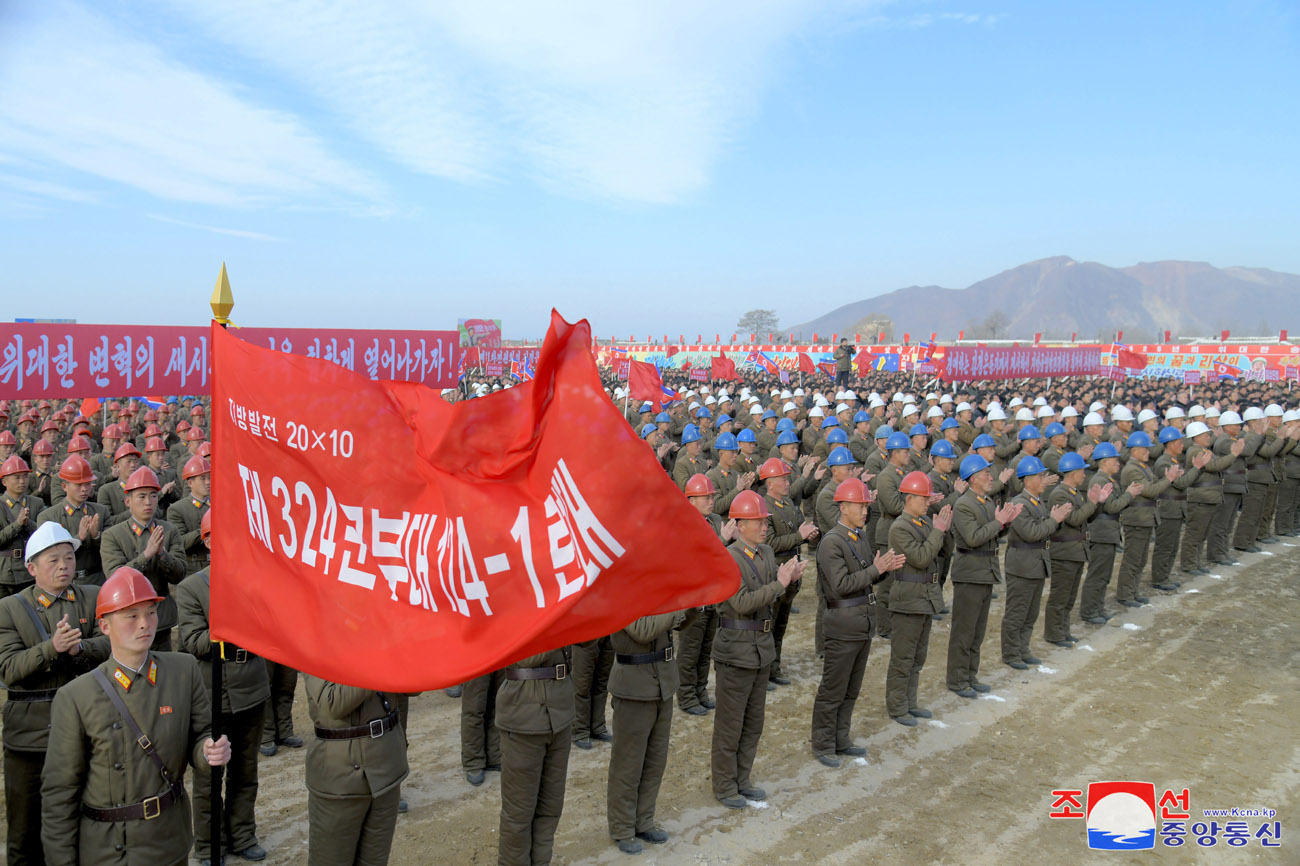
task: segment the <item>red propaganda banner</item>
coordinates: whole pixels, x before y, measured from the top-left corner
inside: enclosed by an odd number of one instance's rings
[[[504,365],[498,362],[484,364],[482,368],[485,375],[491,377],[498,377],[503,375],[505,370]]]
[[[447,404],[435,391],[414,383],[374,381],[317,360],[268,352],[214,327],[212,624],[214,636],[332,681],[387,691],[413,692],[455,685],[528,655],[609,634],[641,616],[719,602],[735,592],[740,576],[733,560],[606,397],[592,359],[588,323],[568,324],[555,313],[533,381],[475,400]]]
[[[1290,366],[1286,368],[1286,378],[1300,380],[1300,367]]]
[[[623,359],[621,360],[616,360],[613,365],[616,377],[620,380],[628,380],[630,373],[630,359]]]
[[[951,381],[997,380],[1024,378],[1101,375],[1101,351],[1098,347],[1082,348],[1056,348],[1036,347],[1014,348],[960,347],[945,347],[945,359],[944,380]]]
[[[1201,384],[1202,380],[1202,375],[1200,371],[1192,371],[1188,370],[1183,372],[1183,380],[1185,384]]]
[[[459,324],[464,330],[470,345],[485,347],[500,347],[502,338],[501,331],[497,320],[489,319],[465,319]]]
[[[690,370],[690,380],[702,382],[707,382],[709,378],[709,370],[702,368],[694,368]]]
[[[209,333],[207,327],[184,327],[8,323],[0,325],[0,399],[60,397],[163,395],[205,395],[211,393],[211,367]],[[416,382],[435,388],[456,387],[459,343],[456,331],[331,330],[274,328],[240,328],[231,331],[241,339],[279,351],[325,360],[374,380],[385,379]]]

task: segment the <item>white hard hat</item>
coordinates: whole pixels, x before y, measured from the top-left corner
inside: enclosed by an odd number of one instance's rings
[[[1148,409],[1142,409],[1137,416],[1137,421],[1139,424],[1143,424],[1147,421],[1157,419],[1159,417],[1155,411]]]
[[[886,405],[884,401],[877,395],[873,395],[869,401],[869,408],[873,409],[878,407],[882,407]]]
[[[1037,419],[1053,417],[1055,413],[1052,407],[1045,405],[1038,407],[1037,414]]]
[[[1187,426],[1185,433],[1186,438],[1193,438],[1205,433],[1210,432],[1209,428],[1204,422],[1198,421],[1192,421]]]
[[[1072,404],[1064,408],[1061,413],[1061,417],[1063,418],[1079,417],[1079,412]]]
[[[1015,419],[1018,421],[1030,421],[1034,420],[1034,413],[1022,404],[1015,414]]]
[[[952,404],[954,401],[953,396],[949,394],[945,394],[940,397],[940,405],[948,404]]]
[[[719,399],[728,396],[728,390],[724,387],[718,390],[717,395]]]
[[[1047,405],[1047,402],[1045,398],[1041,396],[1034,398],[1033,404],[1035,407],[1039,407]]]
[[[784,400],[789,400],[794,396],[790,390],[786,389],[780,393],[780,398]]]
[[[1294,410],[1286,410],[1283,414],[1283,421],[1288,423],[1300,420],[1300,411]]]
[[[739,393],[742,398],[747,398],[751,395],[751,391],[746,387],[742,387]]]
[[[716,405],[718,401],[711,395],[705,398],[704,405],[707,406],[711,406]]]
[[[1173,406],[1166,409],[1164,416],[1166,420],[1169,420],[1186,417],[1186,414],[1182,408],[1178,406]]]
[[[841,390],[836,392],[834,400],[841,401],[846,399],[845,393]]]
[[[927,418],[942,417],[944,414],[942,409],[938,406],[932,406],[927,411],[926,416]]]
[[[756,404],[752,404],[749,410],[749,414],[754,415],[761,415],[764,411],[761,405]]]
[[[915,403],[908,403],[903,406],[901,414],[903,418],[909,417],[910,415],[919,414],[919,410]]]
[[[614,397],[622,397],[625,390],[621,387],[616,387],[614,390]]]
[[[989,403],[989,409],[995,408],[1002,409],[1002,404],[998,400],[994,400]]]
[[[845,391],[845,399],[856,400],[858,399],[858,397],[854,390],[850,389],[850,390]]]
[[[1199,404],[1195,404],[1188,410],[1187,417],[1192,418],[1197,418],[1205,416],[1207,410]]]
[[[772,389],[769,396],[775,397],[779,397],[781,392],[780,393],[780,389]]]
[[[793,395],[791,395],[787,392],[783,392],[782,397],[796,396],[801,397],[805,396],[805,392],[803,388],[799,387],[794,390]]]
[[[1279,404],[1273,403],[1264,408],[1264,413],[1266,417],[1280,417],[1284,415],[1284,410]]]
[[[816,398],[814,402],[817,407],[825,408],[830,406],[830,402],[823,396],[819,394]]]
[[[957,404],[955,411],[958,413],[965,411],[972,411],[971,405],[967,402],[964,401]]]
[[[693,411],[701,407],[701,404],[697,401],[692,400],[689,404],[688,409]]]
[[[1023,405],[1023,400],[1019,397],[1013,397],[1007,407],[1013,409],[1019,407]]]
[[[1246,422],[1265,419],[1264,411],[1260,407],[1253,406],[1247,408],[1241,419]],[[1228,423],[1225,418],[1220,423]]]
[[[1089,408],[1089,412],[1099,412],[1105,408],[1105,403],[1101,401],[1095,401],[1090,404]]]
[[[926,401],[937,401],[941,398],[937,392],[931,392],[926,394]]]
[[[1204,414],[1206,418],[1219,418],[1221,415],[1221,410],[1214,406],[1210,406],[1205,409]]]
[[[782,407],[781,413],[783,414],[787,412],[796,410],[797,408],[793,402],[786,402]]]
[[[1089,412],[1084,417],[1082,424],[1083,427],[1093,426],[1096,425],[1100,426],[1105,424],[1104,418],[1098,412]]]
[[[902,392],[895,392],[892,398],[891,402],[901,402],[904,400],[904,396]]]
[[[1002,421],[1007,419],[1005,413],[1000,406],[994,405],[988,410],[987,417],[990,421]]]
[[[810,417],[823,417],[825,413],[822,407],[819,405],[810,409],[808,413]]]
[[[1123,421],[1130,422],[1135,419],[1131,411],[1127,406],[1121,404],[1114,407],[1111,414],[1114,421]]]
[[[1228,411],[1222,413],[1220,417],[1220,426],[1240,425],[1244,422],[1242,418],[1236,411]],[[1249,408],[1246,413],[1249,414]]]
[[[882,399],[880,393],[873,391],[869,395],[869,399]]]
[[[850,411],[850,407],[845,403],[841,402],[835,408],[836,414],[846,411]]]
[[[37,527],[27,541],[25,549],[25,562],[29,563],[39,554],[45,550],[60,544],[71,544],[74,552],[80,547],[81,542],[76,538],[72,537],[62,525],[53,521],[47,521]]]

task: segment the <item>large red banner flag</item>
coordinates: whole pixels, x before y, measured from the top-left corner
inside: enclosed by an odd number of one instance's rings
[[[734,361],[726,357],[724,353],[710,359],[710,371],[709,378],[713,380],[738,380]]]
[[[649,401],[657,412],[662,408],[661,403],[664,396],[662,379],[656,367],[652,363],[630,360],[629,365],[628,388],[630,397],[634,400]]]
[[[325,361],[268,351],[214,327],[212,635],[331,681],[387,691],[414,692],[458,684],[528,655],[609,634],[641,616],[714,603],[733,595],[740,582],[734,561],[605,396],[591,353],[588,323],[569,324],[555,313],[532,381],[487,397],[450,404],[420,383],[373,381]]]

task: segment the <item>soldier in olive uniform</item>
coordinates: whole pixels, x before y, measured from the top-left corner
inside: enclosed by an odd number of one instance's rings
[[[803,543],[812,539],[818,534],[815,524],[805,521],[797,505],[789,496],[791,473],[787,463],[773,457],[760,466],[759,477],[764,483],[770,522],[767,545],[773,553],[778,568],[797,557]],[[781,667],[781,650],[793,600],[799,589],[797,578],[775,604],[772,630],[775,654],[769,673],[770,681],[777,685],[789,685],[790,679],[783,674]]]
[[[98,593],[96,611],[99,627],[111,642],[109,659],[58,690],[53,703],[47,755],[41,786],[42,838],[47,864],[184,864],[193,843],[189,802],[183,782],[186,765],[224,766],[230,760],[230,742],[223,736],[215,742],[210,737],[210,703],[196,660],[187,654],[152,651],[158,620],[157,605],[160,600],[149,580],[132,567],[115,569]]]
[[[676,659],[679,675],[678,706],[691,715],[704,715],[716,705],[708,694],[707,687],[712,645],[717,626],[717,613],[712,605],[687,610],[679,627]],[[685,490],[689,503],[699,511],[720,541],[728,540],[734,532],[734,525],[724,534],[722,519],[714,510],[713,504],[716,488],[707,476],[697,475],[688,480]]]
[[[1116,549],[1121,540],[1119,515],[1144,485],[1137,481],[1130,488],[1121,489],[1117,479],[1119,464],[1118,451],[1112,443],[1104,442],[1094,447],[1093,456],[1097,469],[1087,484],[1090,489],[1106,485],[1111,486],[1111,494],[1101,502],[1089,525],[1088,534],[1088,569],[1081,594],[1080,611],[1083,621],[1095,624],[1103,624],[1113,616],[1105,612],[1105,593],[1113,572]]]
[[[1213,433],[1201,420],[1188,423],[1185,434],[1189,444],[1186,450],[1186,460],[1196,464],[1201,462],[1201,455],[1208,454],[1210,459],[1200,467],[1200,476],[1188,489],[1187,517],[1180,552],[1180,567],[1186,575],[1208,574],[1206,548],[1211,526],[1223,497],[1223,472],[1233,465],[1245,443],[1231,446],[1236,449],[1220,456],[1213,451]]]
[[[88,499],[94,487],[94,477],[89,463],[81,456],[74,454],[65,459],[59,471],[61,490],[65,496],[38,516],[38,523],[54,522],[60,525],[81,542],[76,554],[77,564],[77,582],[95,585],[103,584],[104,577],[100,549],[101,532],[107,525],[110,516],[107,508]]]
[[[1049,508],[1043,497],[1047,479],[1046,469],[1036,456],[1026,456],[1018,464],[1017,473],[1024,489],[1012,501],[1021,506],[1020,512],[1009,526],[1007,550],[1005,560],[1007,595],[1001,630],[1001,648],[1003,661],[1014,669],[1023,670],[1040,661],[1030,651],[1030,639],[1040,611],[1043,586],[1050,574],[1050,563],[1047,540],[1055,533],[1074,507],[1067,501]]]
[[[1222,497],[1211,522],[1207,540],[1207,558],[1215,564],[1234,565],[1238,563],[1229,550],[1233,539],[1233,528],[1245,494],[1247,490],[1246,441],[1241,435],[1241,418],[1236,412],[1228,411],[1219,415],[1219,433],[1213,445],[1214,453],[1220,457],[1233,454],[1234,458],[1230,465],[1220,473],[1223,481]]]
[[[0,467],[0,479],[4,487],[4,494],[0,498],[0,598],[19,593],[34,581],[24,565],[25,544],[38,526],[38,516],[43,509],[41,499],[26,493],[30,468],[18,454],[8,457]]]
[[[28,481],[28,492],[41,501],[41,510],[51,505],[57,480],[54,469],[54,463],[56,452],[55,446],[44,438],[36,442],[33,448],[31,472]]]
[[[885,450],[887,462],[875,479],[876,510],[881,512],[876,524],[874,543],[877,550],[889,549],[889,531],[892,524],[903,512],[904,502],[898,488],[906,473],[911,453],[911,443],[906,433],[898,432],[890,435],[885,444]],[[877,590],[878,605],[876,613],[877,619],[877,632],[882,639],[890,639],[892,631],[888,602],[892,584],[892,575],[886,575]]]
[[[190,459],[183,468],[183,476],[188,484],[188,496],[171,504],[166,512],[167,520],[182,531],[181,540],[187,562],[187,573],[192,574],[208,566],[208,550],[201,537],[200,526],[210,507],[208,499],[211,467],[206,459],[197,456]]]
[[[305,781],[308,792],[309,841],[308,866],[382,866],[387,863],[398,814],[401,782],[408,776],[407,747],[396,703],[391,694],[334,683],[309,675],[303,677],[309,712],[317,733],[306,758]]]
[[[497,697],[496,723],[501,736],[502,766],[498,866],[544,866],[552,861],[555,834],[563,810],[568,762],[572,744],[571,729],[575,719],[574,688],[568,675],[569,663],[567,649],[556,649],[522,659],[508,667]]]
[[[270,694],[265,664],[262,658],[231,643],[224,646],[222,708],[223,731],[231,743],[232,755],[225,778],[222,851],[232,851],[248,861],[265,860],[266,852],[258,842],[255,815],[258,786],[258,757],[265,706]],[[210,684],[214,650],[210,635],[210,570],[205,567],[186,578],[175,588],[174,597],[178,610],[178,648],[198,658],[205,684]],[[206,865],[211,861],[211,773],[206,767],[196,766],[193,780],[195,855]],[[211,515],[206,513],[201,524],[201,537],[205,548],[210,547]]]
[[[1275,482],[1273,475],[1272,461],[1286,441],[1275,436],[1270,440],[1266,435],[1267,420],[1261,409],[1252,406],[1245,414],[1247,432],[1243,437],[1246,443],[1242,453],[1246,468],[1246,492],[1242,499],[1241,512],[1233,539],[1234,549],[1249,552],[1258,552],[1262,549],[1256,543],[1258,537],[1270,488]]]
[[[155,649],[169,651],[171,647],[172,629],[177,622],[175,602],[170,598],[170,584],[179,583],[186,575],[186,565],[181,540],[181,532],[173,524],[155,519],[159,487],[156,476],[148,467],[140,467],[125,481],[129,519],[110,528],[102,534],[101,555],[105,571],[111,573],[121,566],[129,566],[144,574],[162,600],[158,607],[158,624]]]
[[[684,489],[685,483],[692,475],[707,472],[711,466],[702,453],[702,436],[700,430],[693,424],[687,424],[682,433],[681,442],[681,448],[677,453],[671,476],[680,489]]]
[[[1170,487],[1157,497],[1157,524],[1154,536],[1150,581],[1153,588],[1165,591],[1175,591],[1180,584],[1171,577],[1186,516],[1188,489],[1201,478],[1201,467],[1208,463],[1212,455],[1202,452],[1196,456],[1200,465],[1183,459],[1185,442],[1180,428],[1168,426],[1158,432],[1159,441],[1164,444],[1164,451],[1154,464],[1155,477],[1162,477],[1171,466],[1179,465],[1184,473],[1171,482]]]
[[[1156,511],[1157,500],[1183,472],[1177,464],[1168,466],[1163,477],[1157,476],[1148,463],[1151,440],[1147,433],[1136,430],[1126,441],[1130,456],[1120,475],[1120,486],[1138,485],[1140,489],[1120,515],[1120,523],[1123,530],[1124,546],[1116,589],[1116,600],[1125,607],[1139,607],[1149,600],[1139,594],[1140,576],[1146,565],[1158,517]]]
[[[932,518],[928,514],[933,487],[928,477],[919,472],[911,472],[902,480],[899,490],[904,496],[904,512],[890,525],[889,546],[905,558],[905,564],[895,573],[889,601],[891,609],[893,632],[890,661],[886,678],[886,707],[890,717],[902,725],[916,727],[918,718],[931,718],[932,712],[919,706],[917,694],[920,674],[927,656],[933,615],[944,607],[940,587],[941,565],[938,561],[952,520],[952,510],[948,505]]]
[[[7,825],[7,863],[11,866],[39,866],[45,862],[41,841],[41,776],[48,744],[52,702],[57,690],[108,657],[108,640],[100,634],[94,614],[98,587],[74,584],[78,540],[56,523],[44,525],[27,540],[25,566],[36,582],[31,586],[0,601],[0,681],[9,684],[3,712],[4,778]]]
[[[1082,491],[1085,482],[1086,460],[1076,452],[1071,451],[1061,455],[1057,467],[1062,481],[1052,489],[1048,499],[1048,509],[1067,503],[1073,508],[1050,539],[1050,583],[1045,615],[1044,638],[1049,643],[1069,649],[1077,639],[1069,631],[1070,616],[1078,597],[1081,576],[1087,563],[1087,526],[1102,500],[1110,495],[1111,487],[1104,485],[1088,488],[1086,493]]]
[[[751,488],[755,480],[755,475],[741,472],[736,466],[739,444],[732,433],[720,433],[714,443],[714,449],[719,463],[707,472],[707,476],[716,488],[714,510],[718,515],[726,514],[732,500],[738,492]]]
[[[110,526],[128,519],[129,511],[127,504],[126,482],[140,465],[140,453],[132,443],[124,442],[114,453],[113,467],[114,479],[110,482],[105,483],[100,487],[97,497],[98,502],[108,507],[111,515]]]
[[[727,548],[740,569],[741,584],[736,594],[718,605],[719,626],[713,647],[716,677],[716,706],[712,744],[712,786],[715,797],[729,808],[745,808],[748,800],[766,800],[766,792],[752,785],[750,775],[763,727],[767,686],[771,664],[775,661],[775,646],[772,636],[773,605],[803,568],[797,556],[778,568],[772,548],[763,543],[770,516],[765,500],[752,490],[737,496],[728,515],[737,522],[738,539]]]
[[[501,767],[500,735],[495,725],[496,705],[496,696],[504,677],[504,670],[496,670],[473,679],[464,684],[460,711],[461,731],[461,753],[462,767],[470,784],[477,787],[485,781],[487,769],[499,771]]]
[[[642,853],[641,839],[656,845],[666,842],[669,834],[655,825],[656,803],[669,751],[673,697],[678,687],[678,670],[673,658],[672,629],[684,622],[683,612],[642,617],[610,637],[616,658],[610,681],[616,735],[612,745],[607,784],[607,816],[610,834],[621,852],[632,854]]]
[[[593,748],[593,740],[608,742],[613,738],[607,726],[608,683],[614,660],[614,654],[609,635],[601,638],[574,645],[571,650],[572,670],[570,674],[573,688],[576,714],[572,730],[572,735],[576,746],[585,750]]]

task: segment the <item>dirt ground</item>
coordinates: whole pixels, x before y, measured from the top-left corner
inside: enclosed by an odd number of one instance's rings
[[[994,600],[980,677],[993,686],[992,696],[969,702],[952,694],[943,685],[949,622],[935,622],[920,698],[936,717],[908,730],[889,720],[882,702],[888,647],[874,645],[854,723],[855,739],[869,751],[865,762],[827,770],[810,757],[809,724],[819,671],[812,647],[814,599],[807,580],[786,641],[786,668],[796,682],[771,693],[753,781],[770,792],[766,807],[731,812],[712,798],[707,774],[712,718],[675,713],[671,756],[659,800],[659,820],[672,839],[634,859],[618,853],[607,836],[604,799],[609,746],[572,751],[565,809],[556,842],[556,864],[847,864],[873,860],[972,865],[1106,862],[1108,853],[1088,851],[1084,821],[1049,819],[1053,788],[1084,788],[1094,780],[1154,781],[1157,790],[1190,788],[1193,822],[1204,808],[1266,807],[1278,810],[1283,848],[1229,848],[1224,840],[1203,854],[1190,837],[1181,850],[1157,844],[1143,862],[1297,863],[1295,806],[1300,795],[1300,703],[1297,585],[1300,545],[1281,543],[1208,577],[1189,578],[1178,595],[1152,594],[1151,605],[1125,612],[1103,627],[1074,623],[1081,645],[1070,651],[1043,643],[1041,616],[1033,644],[1044,666],[1021,673],[1002,665],[997,647],[1002,600]],[[411,700],[411,775],[402,791],[411,811],[399,818],[391,864],[495,864],[500,777],[492,772],[480,789],[468,786],[459,767],[459,702],[438,691]],[[284,750],[263,762],[257,819],[270,866],[306,863],[307,826],[301,750]],[[301,691],[296,709],[298,732],[311,736]],[[1263,819],[1249,819],[1252,833]]]

